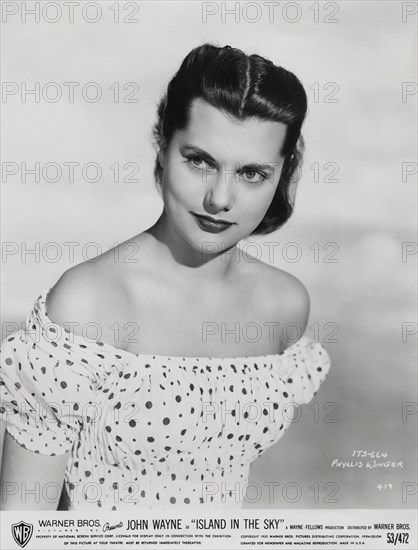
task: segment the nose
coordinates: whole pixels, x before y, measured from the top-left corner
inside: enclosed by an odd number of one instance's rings
[[[229,211],[232,207],[234,203],[234,185],[235,173],[226,173],[226,171],[219,171],[217,177],[211,178],[211,186],[206,194],[204,204],[206,210],[210,213],[216,214],[221,211]]]

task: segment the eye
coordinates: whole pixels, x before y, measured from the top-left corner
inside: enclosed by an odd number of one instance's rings
[[[266,177],[267,176],[263,173],[257,172],[253,170],[248,171],[244,172],[243,171],[244,179],[250,183],[259,183],[263,181]]]
[[[187,161],[191,166],[197,169],[202,171],[213,172],[215,171],[215,168],[205,160],[203,158],[196,156],[192,157],[188,157]]]

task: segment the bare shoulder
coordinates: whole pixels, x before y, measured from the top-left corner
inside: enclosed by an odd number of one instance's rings
[[[256,286],[259,300],[266,306],[266,313],[272,319],[279,323],[281,327],[293,325],[296,329],[293,331],[289,330],[289,342],[284,341],[284,346],[295,341],[295,330],[301,337],[305,331],[309,319],[310,303],[310,299],[308,291],[305,286],[298,278],[291,274],[274,266],[269,265],[259,260],[256,269],[256,275],[258,282]],[[280,331],[281,334],[287,334],[287,331]]]
[[[50,320],[61,325],[71,323],[71,329],[75,334],[84,335],[84,326],[94,323],[100,327],[100,333],[103,338],[111,341],[113,333],[110,327],[126,309],[130,301],[129,284],[127,284],[127,274],[131,263],[125,261],[126,252],[122,244],[91,260],[79,264],[65,271],[47,295],[46,311]]]
[[[107,323],[109,313],[115,310],[116,306],[124,303],[125,295],[118,264],[113,261],[111,254],[105,253],[93,261],[87,261],[66,270],[49,292],[46,303],[46,311],[50,320],[60,325],[72,323],[71,330],[76,334],[83,335],[84,327],[91,323]]]
[[[47,297],[46,306],[47,315],[54,322],[61,325],[68,323],[81,323],[91,321],[91,317],[98,299],[98,294],[99,290],[98,277],[99,271],[96,265],[88,262],[84,262],[73,267],[64,272],[63,274],[49,292]],[[78,333],[75,325],[74,333]]]

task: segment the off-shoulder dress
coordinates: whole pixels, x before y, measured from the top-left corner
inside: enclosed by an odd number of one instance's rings
[[[68,331],[48,318],[46,308],[47,289],[36,300],[23,328],[3,341],[1,352],[1,415],[11,436],[26,449],[44,455],[70,454],[64,481],[69,510],[100,509],[113,510],[187,507],[238,508],[242,506],[242,486],[247,483],[251,463],[280,439],[292,423],[291,409],[312,400],[330,369],[330,357],[323,346],[305,335],[281,354],[246,357],[188,357],[135,354],[96,340],[91,340]]]

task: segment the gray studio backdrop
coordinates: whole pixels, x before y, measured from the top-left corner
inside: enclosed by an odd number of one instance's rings
[[[161,212],[162,204],[153,182],[154,152],[150,140],[156,105],[167,83],[189,50],[205,41],[238,47],[249,53],[259,53],[297,74],[309,96],[309,113],[304,131],[307,147],[294,215],[280,231],[242,243],[248,252],[299,277],[310,291],[312,305],[308,334],[322,341],[332,357],[332,369],[322,388],[280,442],[253,465],[246,507],[305,508],[413,508],[415,499],[405,497],[405,484],[416,482],[416,371],[415,276],[416,240],[415,226],[416,118],[416,16],[409,2],[303,2],[279,3],[165,2],[121,2],[117,12],[113,2],[97,2],[85,10],[47,6],[38,18],[21,13],[20,1],[7,15],[3,30],[3,118],[2,239],[3,243],[2,316],[3,337],[24,320],[40,290],[52,286],[64,270],[151,226]],[[369,468],[341,464],[362,460],[355,451],[382,452],[394,466]],[[280,484],[271,503],[266,488],[258,498],[255,491],[266,482]],[[39,162],[39,182],[33,170]]]

